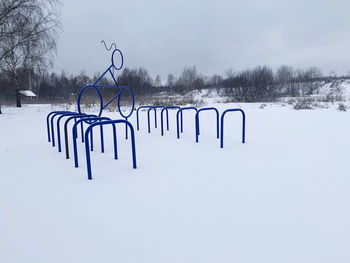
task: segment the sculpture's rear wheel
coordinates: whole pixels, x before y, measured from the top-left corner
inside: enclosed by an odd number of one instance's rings
[[[100,117],[102,113],[103,109],[103,101],[102,96],[100,92],[96,87],[92,86],[85,86],[80,92],[78,98],[77,104],[78,108],[78,112],[81,114],[84,114],[84,112],[82,112],[82,97],[87,96],[88,100],[89,99],[88,103],[94,105],[97,99],[97,105],[99,106],[99,110],[98,114],[95,115],[99,117]],[[96,121],[94,121],[85,121],[88,123],[92,123]],[[96,94],[97,92],[97,98],[96,100],[96,96],[93,96],[94,92]],[[87,113],[90,114],[92,113]]]

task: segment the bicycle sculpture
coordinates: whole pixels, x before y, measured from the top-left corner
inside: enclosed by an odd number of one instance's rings
[[[124,61],[122,52],[117,48],[115,43],[110,44],[112,45],[108,49],[104,40],[100,42],[103,43],[106,49],[106,50],[110,51],[114,45],[115,48],[112,53],[111,60],[111,64],[105,71],[92,85],[88,85],[83,88],[80,92],[78,96],[78,100],[77,104],[78,108],[78,112],[81,114],[82,113],[80,103],[81,105],[81,98],[83,94],[86,90],[90,88],[94,89],[97,93],[100,101],[100,110],[97,116],[101,116],[103,110],[115,100],[118,99],[118,108],[120,115],[126,119],[126,120],[132,115],[134,107],[135,100],[134,99],[134,95],[130,88],[123,86],[119,86],[119,85],[114,75],[114,70],[118,70],[122,69]],[[121,109],[120,104],[121,95],[122,95],[124,91],[128,91],[132,98],[132,106],[130,111],[128,114],[124,114]],[[105,104],[103,104],[103,99],[99,88],[107,88],[120,89],[120,91],[111,99]],[[106,75],[110,75],[115,85],[98,85],[101,79],[103,79]],[[119,68],[116,66],[114,56],[119,53],[121,60]]]
[[[128,137],[128,127],[129,127],[131,134],[133,168],[136,168],[136,159],[135,138],[133,126],[128,120],[133,112],[135,101],[134,95],[130,88],[119,85],[115,77],[114,72],[122,69],[124,63],[124,59],[121,50],[117,48],[116,44],[114,43],[108,48],[104,40],[101,41],[107,51],[113,50],[111,56],[111,63],[101,76],[92,84],[84,87],[80,92],[78,96],[77,103],[78,112],[64,111],[54,111],[49,113],[46,119],[47,125],[48,141],[51,142],[54,148],[55,144],[54,119],[57,115],[58,117],[56,123],[58,151],[61,152],[60,122],[64,117],[68,117],[64,124],[65,134],[66,158],[69,159],[69,152],[67,128],[68,122],[72,120],[76,121],[73,131],[73,141],[75,157],[75,165],[77,168],[77,161],[76,142],[77,134],[76,130],[77,124],[81,125],[81,133],[82,140],[85,144],[87,164],[88,179],[92,179],[90,155],[89,151],[93,149],[92,145],[93,141],[92,131],[94,126],[100,126],[100,131],[102,152],[104,152],[103,141],[103,126],[112,124],[113,128],[115,159],[117,159],[116,131],[115,124],[121,123],[125,124],[126,130],[126,140]],[[92,89],[97,93],[99,101],[99,111],[97,115],[89,115],[82,112],[82,96],[88,89]],[[111,104],[111,103],[117,99],[117,106],[119,113],[125,120],[112,120],[105,117],[101,117],[103,110]],[[121,106],[121,97],[124,92],[128,92],[131,96],[132,102],[130,112],[123,112]],[[116,89],[118,92],[108,102],[104,103],[100,89],[104,88],[111,89]],[[101,84],[101,80],[109,76],[112,80],[112,85],[107,85]],[[83,123],[89,124],[84,135]],[[117,54],[120,58],[120,64],[115,64],[118,62],[116,58]]]

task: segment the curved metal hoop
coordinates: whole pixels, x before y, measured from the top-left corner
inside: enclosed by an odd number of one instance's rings
[[[181,112],[181,133],[183,133],[183,111],[186,110],[195,110],[196,113],[199,110],[195,107],[191,107],[193,106],[189,107],[185,107],[181,108],[177,111],[176,117],[177,129],[177,136],[178,140],[180,137],[179,120],[179,115]]]
[[[82,119],[80,119],[75,123],[73,124],[72,133],[73,148],[74,158],[74,163],[75,167],[78,167],[78,160],[77,141],[77,127],[79,123],[82,123],[86,120]],[[99,122],[107,120],[111,120],[110,118],[106,117],[87,117],[88,119],[94,121],[87,127],[95,126],[96,123]],[[115,125],[113,125],[114,143],[115,155],[115,159],[117,159],[117,153],[116,146],[117,148],[116,135],[116,130]],[[101,130],[101,151],[104,152],[103,132],[102,127]],[[91,147],[91,151],[93,151],[93,138],[92,129],[90,133]],[[84,140],[86,143],[86,139]],[[83,137],[86,138],[85,136]]]
[[[163,119],[163,112],[166,111],[167,123],[167,130],[169,130],[169,122],[168,109],[178,109],[179,111],[180,107],[178,106],[166,106],[168,107],[164,107],[161,111],[161,136],[165,135],[164,134]]]
[[[245,143],[245,129],[246,117],[245,112],[241,109],[228,109],[224,111],[221,116],[221,128],[220,147],[223,148],[224,138],[224,121],[226,113],[231,112],[240,112],[242,115],[242,143]]]
[[[48,142],[51,142],[50,131],[50,119],[51,115],[56,114],[60,115],[58,114],[72,113],[71,111],[54,111],[50,112],[47,116],[46,121],[47,126]]]
[[[67,119],[64,123],[64,133],[65,143],[66,159],[69,159],[69,150],[68,133],[68,123],[72,120],[74,119],[75,123],[77,122],[77,119],[93,117],[97,117],[94,115],[78,114],[73,116],[72,116]],[[83,122],[81,122],[81,125],[82,139],[84,138],[83,129]]]
[[[136,111],[137,126],[137,130],[139,130],[139,110],[142,109],[146,109],[151,108],[154,106],[150,106],[142,105],[138,107]]]
[[[147,112],[148,126],[148,133],[152,132],[151,131],[150,124],[150,112],[153,108],[154,112],[155,126],[156,129],[157,127],[157,108],[161,109],[165,107],[166,106],[159,105],[161,106],[153,106],[149,107]]]
[[[120,123],[124,123],[125,124],[129,127],[131,135],[132,159],[133,167],[135,170],[137,166],[136,163],[136,155],[135,138],[134,129],[131,123],[125,120],[105,120],[107,121],[94,122],[96,123],[90,125],[87,129],[85,133],[85,142],[86,160],[88,179],[92,181],[91,161],[90,155],[89,134],[92,130],[94,126],[99,126],[108,125],[112,124],[113,125]]]
[[[216,114],[216,123],[217,137],[219,140],[219,111],[214,107],[208,107],[206,108],[202,108],[197,111],[195,116],[196,134],[196,142],[198,142],[198,138],[200,134],[200,130],[199,113],[202,111],[214,111]]]

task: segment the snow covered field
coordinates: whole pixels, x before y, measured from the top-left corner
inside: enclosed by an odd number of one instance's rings
[[[92,154],[93,181],[87,180],[83,143],[78,143],[80,168],[74,168],[72,159],[68,160],[47,142],[45,115],[54,108],[44,105],[29,105],[21,109],[4,108],[0,120],[0,263],[25,262],[37,263],[72,262],[150,262],[154,263],[221,262],[350,263],[350,171],[349,160],[350,138],[350,113],[329,109],[301,111],[270,104],[264,109],[259,109],[260,104],[241,104],[247,115],[247,129],[246,144],[241,144],[241,117],[238,113],[227,116],[225,132],[225,149],[219,149],[219,141],[216,137],[213,113],[204,113],[201,117],[201,135],[196,145],[194,134],[194,113],[185,112],[184,132],[180,140],[176,139],[174,113],[171,111],[170,131],[161,138],[159,129],[154,128],[152,114],[152,134],[147,133],[145,111],[141,115],[141,131],[136,133],[137,169],[132,169],[130,141],[124,141],[124,126],[118,129],[118,144],[119,160],[113,160],[112,138],[105,129],[106,153],[100,154],[98,141],[99,131],[95,132],[95,150]],[[232,104],[216,104],[221,112],[226,108],[237,107]],[[118,114],[108,112],[108,116],[116,118]],[[136,128],[135,115],[130,119]]]

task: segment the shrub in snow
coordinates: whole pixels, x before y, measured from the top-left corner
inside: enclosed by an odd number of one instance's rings
[[[316,105],[314,101],[310,98],[299,98],[294,105],[293,108],[297,110],[308,109],[308,110],[313,109]]]
[[[338,106],[338,110],[341,111],[345,112],[346,111],[346,107],[343,103],[339,103]]]
[[[291,98],[286,102],[290,105],[292,105],[295,101],[295,100]]]

